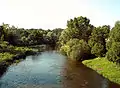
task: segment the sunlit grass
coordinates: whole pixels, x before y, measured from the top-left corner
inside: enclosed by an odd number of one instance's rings
[[[82,62],[83,64],[95,70],[106,78],[108,78],[110,81],[120,84],[120,66],[116,65],[117,64],[109,61],[105,58],[97,58],[90,60],[86,60]]]

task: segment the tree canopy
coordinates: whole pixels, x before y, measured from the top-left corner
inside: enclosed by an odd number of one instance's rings
[[[78,17],[74,17],[73,19],[69,19],[67,22],[66,28],[65,29],[59,28],[54,29],[50,30],[51,29],[46,30],[42,29],[33,29],[35,28],[28,29],[20,28],[13,26],[8,25],[10,24],[5,24],[3,23],[0,27],[0,38],[1,50],[3,45],[3,47],[6,47],[7,45],[20,46],[27,46],[40,45],[44,44],[52,46],[52,47],[59,46],[60,51],[72,59],[79,60],[89,59],[92,56],[101,57],[106,56],[107,59],[114,62],[120,62],[120,51],[119,47],[120,39],[120,21],[118,21],[116,22],[114,27],[110,30],[110,26],[109,25],[105,25],[96,27],[91,24],[90,23],[90,19],[86,17],[80,16]]]

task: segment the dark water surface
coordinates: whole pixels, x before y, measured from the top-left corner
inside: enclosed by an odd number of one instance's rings
[[[0,70],[1,74],[0,83],[0,88],[120,88],[120,86],[116,84],[112,83],[106,79],[99,75],[94,71],[84,66],[83,64],[76,62],[71,61],[66,59],[66,57],[60,54],[55,51],[45,51],[38,55],[25,57],[27,58],[26,59],[17,64],[13,64],[6,68],[4,68]]]

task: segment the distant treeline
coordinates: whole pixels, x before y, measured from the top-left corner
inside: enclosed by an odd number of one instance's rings
[[[10,27],[9,24],[5,24],[3,23],[0,27],[0,35],[1,41],[6,41],[10,44],[16,46],[26,46],[37,45],[46,44],[50,45],[55,46],[58,41],[58,39],[60,35],[60,34],[63,29],[59,28],[58,28],[51,30],[47,29],[49,30],[37,29],[30,29],[18,28],[14,26]]]
[[[18,28],[14,26],[11,26],[11,27],[7,24],[2,24],[0,27],[0,38],[1,44],[3,40],[4,41],[8,42],[10,45],[17,46],[28,46],[39,45],[44,44],[54,46],[58,46],[58,47],[62,53],[66,55],[70,58],[76,60],[82,60],[89,59],[95,57],[106,57],[108,60],[119,63],[120,61],[120,21],[118,21],[116,22],[114,27],[110,29],[110,27],[109,25],[105,25],[97,27],[93,26],[95,25],[90,24],[90,19],[89,19],[86,17],[79,16],[81,17],[76,17],[67,21],[67,26],[65,29],[57,28],[52,30],[34,29],[30,29]]]

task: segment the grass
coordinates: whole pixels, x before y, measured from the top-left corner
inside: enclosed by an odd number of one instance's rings
[[[22,55],[25,55],[27,51],[28,52],[34,53],[38,52],[38,49],[31,48],[25,47],[20,47],[9,45],[2,43],[0,43],[0,62],[10,60],[12,60],[14,56],[15,57]],[[18,62],[18,61],[17,60],[17,62]]]
[[[82,62],[82,63],[88,67],[89,67],[96,71],[103,76],[113,82],[120,84],[120,66],[116,65],[117,64],[109,61],[105,58],[96,58],[91,60],[86,60]]]

